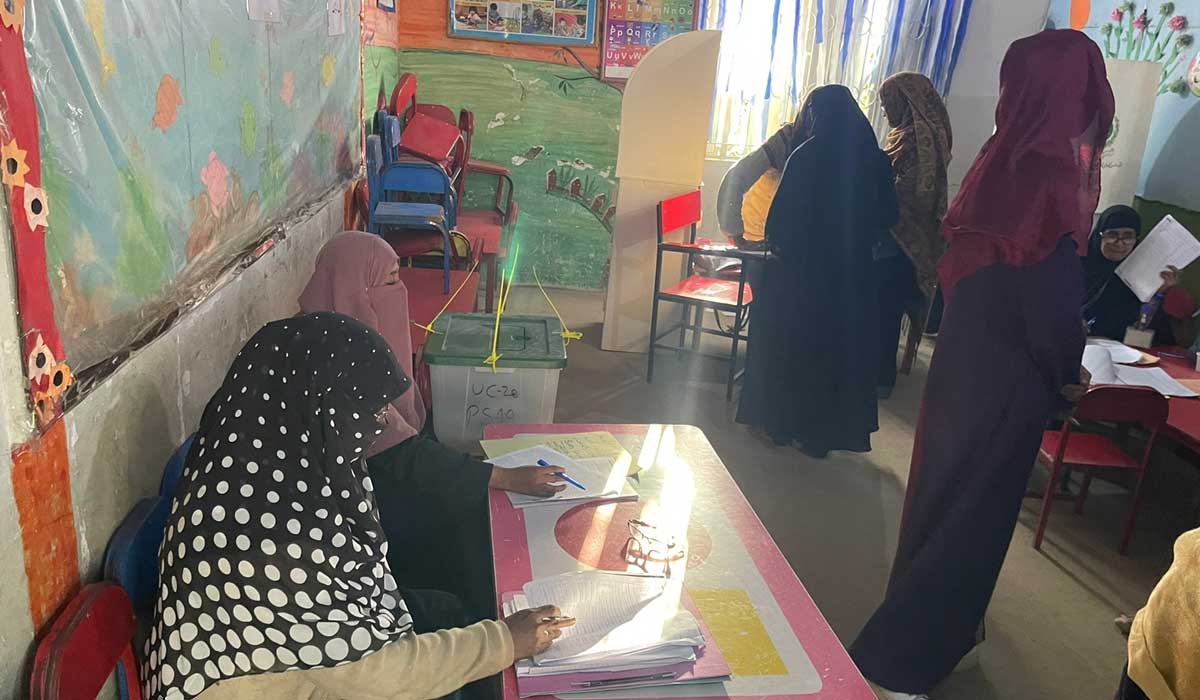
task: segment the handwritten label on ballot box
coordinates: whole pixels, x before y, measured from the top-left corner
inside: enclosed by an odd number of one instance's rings
[[[523,374],[511,369],[499,369],[494,372],[490,369],[473,369],[468,388],[468,393],[464,411],[464,418],[469,428],[478,425],[481,430],[484,426],[496,423],[508,423],[517,422],[524,404],[520,401],[524,393]]]

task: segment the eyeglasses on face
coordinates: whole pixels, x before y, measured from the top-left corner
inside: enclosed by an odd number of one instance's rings
[[[1101,237],[1102,241],[1106,243],[1132,243],[1137,241],[1137,232],[1131,231],[1111,230],[1102,232]]]

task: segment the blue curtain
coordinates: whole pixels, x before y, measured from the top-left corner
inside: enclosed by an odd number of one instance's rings
[[[703,27],[724,31],[711,142],[751,148],[766,139],[778,125],[782,114],[790,113],[812,87],[837,81],[849,85],[870,111],[874,91],[882,80],[895,72],[913,70],[928,74],[942,93],[947,95],[965,38],[973,0],[702,0]],[[737,110],[747,113],[747,122],[739,123]]]

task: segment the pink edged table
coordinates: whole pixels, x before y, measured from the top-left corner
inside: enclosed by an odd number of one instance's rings
[[[729,681],[702,685],[616,690],[587,694],[599,700],[622,698],[732,698],[736,700],[875,700],[875,696],[700,429],[683,425],[497,424],[485,429],[487,440],[527,435],[607,431],[617,438],[641,472],[633,484],[639,501],[582,506],[567,504],[514,509],[505,493],[492,491],[490,501],[497,603],[535,577],[595,569],[660,574],[664,570],[654,561],[639,565],[624,554],[632,518],[651,524],[661,536],[685,544],[685,557],[671,563],[671,576],[684,579],[687,597],[732,671]],[[503,678],[503,700],[519,700],[515,675],[510,668]]]

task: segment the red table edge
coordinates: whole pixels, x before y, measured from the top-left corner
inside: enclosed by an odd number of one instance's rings
[[[1200,400],[1176,397],[1169,399],[1170,413],[1163,434],[1194,452],[1200,453],[1200,422],[1191,430],[1181,423],[1178,408],[1181,404],[1188,406],[1184,410],[1191,414],[1193,408],[1200,417]],[[1176,380],[1200,380],[1200,375],[1186,359],[1186,349],[1170,346],[1152,347],[1148,352],[1160,358],[1159,367]]]
[[[822,680],[822,689],[816,693],[803,695],[729,696],[733,700],[872,700],[876,697],[821,612],[726,468],[721,468],[721,476],[727,483],[720,489],[721,501],[731,521],[738,524],[740,533],[756,527],[763,536],[743,543],[776,601],[791,600],[790,606],[780,605],[794,633]],[[484,439],[503,439],[522,434],[562,434],[603,431],[615,434],[634,434],[646,432],[650,424],[557,424],[494,424],[485,427]],[[510,667],[503,672],[503,700],[519,699],[514,668]],[[489,516],[498,509],[512,509],[511,503],[503,493],[491,491]],[[512,591],[500,591],[498,564],[500,557],[493,556],[493,581],[497,598],[497,611],[502,610],[502,596]],[[528,552],[523,528],[519,540],[502,549],[509,551],[516,547]],[[661,424],[665,427],[694,427],[707,441],[707,437],[697,425]],[[771,566],[771,557],[777,557],[784,566]],[[527,576],[532,577],[531,564],[526,557],[523,565],[529,569]],[[817,620],[820,624],[806,625],[806,620]],[[671,700],[687,700],[672,695]],[[713,696],[702,696],[703,700],[711,700]],[[492,536],[494,549],[498,545]]]

